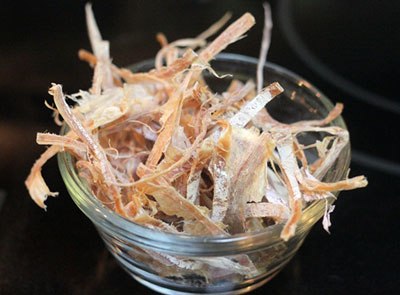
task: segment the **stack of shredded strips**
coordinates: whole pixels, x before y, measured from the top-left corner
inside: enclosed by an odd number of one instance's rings
[[[204,73],[218,76],[208,63],[230,44],[240,39],[255,23],[253,16],[247,13],[234,22],[211,42],[205,41],[224,26],[229,18],[228,14],[196,38],[176,40],[170,44],[162,33],[156,36],[162,47],[155,57],[155,68],[146,73],[135,73],[112,64],[109,53],[109,43],[102,39],[89,4],[86,8],[88,28],[93,54],[83,50],[79,52],[80,58],[95,68],[92,89],[65,96],[60,84],[53,84],[49,91],[54,99],[55,123],[68,125],[69,131],[64,135],[37,133],[37,144],[50,146],[35,163],[26,181],[31,197],[42,208],[47,197],[58,195],[48,189],[41,174],[41,169],[45,162],[59,152],[68,151],[76,160],[76,168],[81,178],[86,181],[93,194],[106,206],[133,222],[150,228],[177,234],[212,236],[229,236],[235,234],[259,231],[272,224],[284,223],[281,238],[287,240],[293,236],[304,209],[313,200],[335,197],[333,192],[363,187],[367,184],[365,177],[359,176],[332,183],[321,182],[349,140],[348,131],[330,124],[342,112],[342,104],[337,104],[325,119],[284,124],[273,119],[267,112],[265,105],[285,90],[276,82],[261,90],[262,70],[258,76],[259,87],[252,81],[241,81],[234,79],[224,93],[214,93],[205,82]],[[310,146],[300,145],[297,136],[308,132],[319,132],[326,137]],[[264,56],[268,48],[270,24],[267,18],[262,51]],[[319,158],[309,164],[304,149],[317,149]],[[158,258],[189,268],[196,268],[166,255]],[[207,263],[232,268],[233,260],[215,261],[211,259]],[[328,229],[331,206],[327,206],[323,225]],[[242,262],[236,271],[249,271]],[[73,100],[76,104],[71,108],[65,99]],[[260,58],[259,70],[264,66],[265,58]]]

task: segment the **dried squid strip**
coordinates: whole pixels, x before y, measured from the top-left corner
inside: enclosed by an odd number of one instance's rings
[[[266,1],[263,5],[264,9],[264,25],[263,34],[260,52],[259,57],[259,61],[257,65],[257,90],[258,94],[261,91],[264,79],[263,75],[264,69],[264,67],[271,42],[271,33],[273,25],[272,21],[271,10],[270,6]]]
[[[160,120],[163,124],[162,129],[157,138],[146,162],[146,165],[151,168],[154,168],[157,164],[170,141],[174,131],[179,124],[180,119],[182,111],[183,101],[185,98],[183,92],[188,86],[191,76],[190,74],[185,77],[185,79],[178,89],[167,102],[163,107],[163,115]]]
[[[200,34],[195,38],[191,39],[183,39],[168,43],[167,38],[162,34],[157,34],[157,39],[163,48],[157,53],[155,61],[155,66],[157,70],[162,69],[162,61],[165,57],[167,66],[171,66],[177,59],[179,52],[178,47],[185,47],[195,49],[193,48],[204,46],[206,39],[213,35],[223,27],[231,17],[231,13],[226,13],[222,18],[212,25],[205,31]]]
[[[100,94],[102,90],[114,87],[113,78],[110,65],[111,65],[111,62],[109,54],[109,42],[102,39],[101,35],[94,17],[91,4],[89,3],[85,5],[86,15],[86,19],[89,37],[93,51],[98,61],[97,62],[95,67],[92,90],[96,94]]]
[[[166,63],[167,67],[171,65],[177,58],[179,53],[178,49],[179,47],[186,48],[193,48],[205,46],[206,42],[204,39],[192,38],[187,38],[185,39],[180,39],[170,43],[162,47],[157,54],[155,58],[155,69],[158,70],[162,69],[163,65],[163,60],[166,60]],[[171,58],[171,53],[175,55],[174,59]]]
[[[255,20],[253,16],[249,13],[245,13],[244,15],[233,23],[224,31],[209,45],[200,53],[200,59],[204,61],[204,62],[208,62],[212,59],[219,53],[223,50],[230,44],[235,42],[239,39],[255,24]]]
[[[41,145],[52,145],[61,147],[61,150],[66,148],[80,158],[84,158],[87,152],[87,146],[83,143],[68,136],[63,136],[55,134],[47,133],[37,133],[37,135],[36,142]]]
[[[59,194],[56,192],[51,192],[45,182],[41,173],[41,170],[43,166],[48,160],[54,156],[62,149],[58,146],[53,145],[46,150],[36,161],[32,167],[29,175],[25,182],[25,184],[28,189],[29,193],[31,197],[40,208],[46,209],[46,205],[44,203],[48,196],[56,196]]]
[[[198,205],[200,200],[199,201],[200,190],[201,174],[203,170],[212,156],[214,149],[214,143],[210,140],[205,139],[203,142],[197,153],[197,156],[194,161],[190,170],[187,182],[187,190],[186,198],[194,204]]]
[[[49,93],[53,96],[55,104],[61,115],[65,121],[74,133],[86,144],[96,157],[101,163],[101,170],[104,175],[106,181],[111,182],[115,181],[114,176],[111,171],[108,161],[103,150],[93,137],[85,128],[79,120],[73,113],[68,105],[65,100],[61,85],[54,84],[49,90]]]
[[[82,91],[67,97],[78,103],[73,109],[68,106],[59,84],[50,88],[57,110],[71,130],[66,136],[38,133],[37,142],[52,145],[34,165],[26,184],[35,202],[44,209],[46,197],[54,195],[45,184],[40,171],[44,163],[59,151],[66,150],[74,154],[80,177],[86,181],[92,192],[103,204],[132,221],[150,228],[177,234],[228,236],[234,234],[261,230],[272,222],[285,224],[280,236],[286,241],[295,234],[296,226],[302,215],[303,206],[309,201],[333,198],[335,191],[364,187],[367,183],[365,177],[356,177],[332,183],[322,182],[323,178],[342,152],[349,140],[347,131],[339,127],[327,126],[341,114],[344,105],[338,104],[322,120],[305,120],[290,124],[279,123],[269,115],[265,106],[284,89],[276,82],[261,90],[272,25],[269,6],[265,5],[265,29],[257,72],[257,87],[252,80],[242,82],[233,77],[231,84],[222,94],[213,92],[202,74],[206,71],[220,78],[208,63],[230,44],[240,39],[254,24],[254,19],[248,12],[230,25],[207,46],[206,40],[224,26],[229,17],[225,16],[197,37],[170,42],[160,33],[157,38],[162,47],[156,55],[154,69],[144,73],[133,73],[127,69],[119,68],[111,63],[108,42],[102,39],[89,3],[86,10],[89,35],[94,54],[81,50],[78,55],[95,67],[91,91]],[[183,258],[143,249],[143,253],[151,254],[156,264],[171,266],[171,270],[179,275],[179,269],[189,269],[203,274],[210,279],[232,275],[255,276],[258,272],[251,259],[245,255],[217,258]],[[324,139],[306,146],[300,143],[300,134],[318,132]],[[334,208],[327,202],[323,223],[326,230],[330,223],[329,214]],[[309,150],[316,151],[317,160],[309,164],[306,156]]]
[[[213,157],[209,166],[210,171],[213,177],[214,183],[214,193],[212,205],[211,219],[216,222],[222,222],[225,217],[228,208],[229,186],[229,176],[226,169],[226,166],[229,160],[230,152],[231,141],[232,131],[232,127],[226,122],[220,122],[224,130],[221,134],[215,147],[215,151]]]
[[[247,203],[245,209],[245,214],[246,218],[253,217],[271,217],[278,220],[283,220],[288,219],[289,215],[289,211],[287,207],[279,204],[275,204],[267,202],[263,202],[259,203]]]
[[[161,184],[153,184],[149,183],[148,186],[151,190],[151,195],[155,198],[159,205],[161,210],[165,213],[169,215],[176,215],[183,218],[187,221],[196,221],[200,225],[202,225],[198,232],[194,232],[191,234],[204,235],[221,235],[225,236],[226,232],[209,218],[207,213],[205,213],[206,208],[201,208],[197,206],[190,202],[180,194],[176,189],[171,186],[166,184],[166,182],[162,182]]]
[[[213,24],[206,30],[204,31],[195,38],[200,39],[206,40],[207,39],[218,32],[230,19],[232,17],[232,13],[228,12],[224,14],[223,17]]]
[[[186,150],[181,158],[175,162],[171,164],[168,168],[161,170],[156,170],[151,174],[145,169],[141,171],[137,171],[138,176],[141,177],[138,181],[128,184],[119,184],[122,185],[142,187],[146,187],[146,183],[167,174],[180,167],[185,163],[192,157],[192,153],[200,146],[206,134],[208,124],[208,120],[205,118],[201,122],[201,129],[199,134],[196,138],[192,145]]]
[[[302,132],[323,132],[331,134],[336,136],[329,150],[326,154],[324,158],[321,158],[318,162],[318,166],[314,167],[315,171],[313,174],[317,179],[322,179],[330,168],[334,163],[339,156],[343,149],[349,142],[349,135],[348,131],[339,127],[335,126],[322,127],[312,126],[300,126],[291,126],[289,127],[293,135]]]
[[[274,97],[283,92],[283,88],[279,84],[275,82],[270,85],[263,90],[254,98],[250,101],[245,104],[229,121],[233,126],[240,127],[245,127],[257,113],[265,107],[265,105],[269,103]]]
[[[236,89],[232,91],[227,93],[225,98],[221,103],[211,106],[210,110],[213,115],[215,118],[219,117],[226,112],[228,108],[243,99],[254,91],[255,87],[255,85],[253,81],[249,80],[246,84],[242,86],[236,87]]]
[[[321,182],[316,179],[306,178],[308,177],[302,178],[300,185],[302,189],[311,192],[332,192],[336,191],[349,190],[365,187],[368,183],[365,176],[359,176],[350,178],[332,183]]]
[[[286,186],[288,190],[289,204],[291,210],[291,214],[288,220],[285,224],[283,229],[281,233],[281,238],[286,241],[295,234],[297,224],[301,217],[302,211],[302,195],[298,181],[296,175],[300,172],[294,152],[293,144],[293,140],[290,134],[284,133],[283,131],[273,135],[277,142],[277,148],[279,155],[282,172],[282,176],[285,182]]]
[[[167,67],[163,67],[153,72],[149,72],[152,74],[156,77],[162,79],[173,78],[176,74],[181,72],[189,67],[194,62],[197,57],[197,55],[193,50],[189,49],[188,49],[181,58],[178,58]]]
[[[264,159],[268,159],[271,155],[271,151],[268,147],[268,142],[272,140],[269,133],[264,133],[259,135],[256,140],[251,142],[244,152],[242,151],[243,155],[237,166],[230,167],[232,172],[231,181],[235,186],[230,188],[229,193],[228,209],[223,223],[228,224],[230,233],[234,234],[236,233],[245,232],[246,227],[245,220],[245,208],[246,200],[242,196],[244,195],[247,188],[254,179],[253,171],[260,165],[265,163]]]
[[[94,155],[98,161],[100,166],[101,171],[105,181],[109,184],[108,188],[110,195],[112,195],[115,202],[115,208],[118,213],[125,215],[123,208],[119,189],[112,183],[116,183],[116,179],[111,166],[102,147],[97,143],[95,139],[83,126],[83,125],[76,116],[75,116],[66,102],[63,94],[61,85],[54,84],[50,89],[49,92],[53,96],[55,104],[60,113],[64,120],[75,134],[87,145],[89,149]]]
[[[296,200],[290,199],[291,214],[288,220],[285,224],[280,236],[284,241],[288,241],[290,238],[294,236],[296,230],[297,224],[301,218],[302,214],[302,200]]]

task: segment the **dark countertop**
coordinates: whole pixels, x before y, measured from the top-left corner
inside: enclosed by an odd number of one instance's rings
[[[332,217],[331,235],[324,232],[320,223],[314,227],[298,254],[278,276],[252,294],[400,294],[400,244],[399,240],[400,184],[400,164],[398,123],[399,115],[398,78],[400,73],[399,20],[400,4],[396,1],[331,1],[327,0],[301,1],[273,1],[274,28],[269,60],[293,70],[317,86],[334,101],[342,101],[345,105],[344,117],[350,130],[353,149],[352,175],[365,174],[371,184],[365,189],[341,193]],[[43,105],[44,99],[48,99],[47,90],[51,82],[61,82],[69,93],[89,87],[92,70],[76,58],[78,48],[89,48],[84,22],[84,1],[47,1],[24,3],[15,1],[3,6],[0,13],[0,99],[0,294],[150,294],[154,293],[133,280],[120,268],[108,253],[94,228],[73,203],[63,185],[55,160],[50,161],[43,171],[51,190],[61,192],[59,197],[48,201],[48,211],[44,212],[31,201],[23,184],[31,166],[43,149],[35,144],[35,132],[48,130],[57,131],[52,122],[51,113]],[[172,40],[196,35],[230,9],[236,18],[246,11],[253,13],[258,23],[245,40],[229,47],[228,51],[257,57],[262,28],[262,13],[261,1],[187,1],[132,1],[94,2],[94,10],[104,37],[111,41],[111,52],[116,64],[125,65],[153,57],[158,48],[154,35],[161,30]]]

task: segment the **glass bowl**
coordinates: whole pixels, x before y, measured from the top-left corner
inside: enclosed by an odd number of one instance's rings
[[[222,294],[243,294],[263,285],[275,276],[290,260],[298,250],[312,227],[323,215],[326,204],[325,200],[314,201],[305,208],[294,236],[286,242],[279,237],[283,226],[279,224],[270,226],[261,231],[224,237],[210,236],[192,236],[162,232],[138,225],[120,216],[105,206],[90,192],[85,183],[78,175],[74,165],[74,159],[67,153],[59,153],[58,162],[62,177],[74,202],[93,223],[97,229],[107,248],[125,270],[139,282],[156,291],[165,294],[199,294],[203,293]],[[265,85],[278,81],[286,91],[268,105],[269,114],[280,121],[287,123],[307,119],[320,119],[326,116],[333,107],[332,103],[317,89],[308,82],[290,71],[268,62],[264,69]],[[257,59],[233,54],[220,54],[212,63],[212,67],[220,74],[228,73],[241,80],[255,79]],[[350,159],[350,148],[348,144],[325,177],[325,181],[334,182],[344,178],[348,170]],[[217,79],[210,74],[204,78],[214,91],[224,91],[232,78]],[[148,60],[132,66],[133,71],[146,71],[153,67],[154,61]],[[331,124],[346,128],[344,120],[340,117]],[[301,139],[305,141],[315,140],[319,135],[314,133]],[[314,154],[308,154],[309,158]]]

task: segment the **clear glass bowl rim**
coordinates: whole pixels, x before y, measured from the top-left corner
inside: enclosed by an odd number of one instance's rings
[[[99,229],[117,238],[129,241],[137,245],[165,252],[189,256],[204,255],[222,255],[235,254],[259,250],[263,248],[270,247],[283,242],[279,235],[284,225],[280,224],[271,226],[262,231],[229,236],[193,236],[182,234],[173,234],[148,228],[135,223],[119,215],[102,204],[87,188],[78,175],[74,166],[72,156],[66,152],[58,153],[58,164],[63,179],[74,202],[93,223]],[[333,105],[328,98],[310,83],[293,72],[273,63],[267,62],[265,66],[304,88],[320,100],[323,106],[328,110],[332,109]],[[308,231],[321,215],[321,211],[325,206],[325,200],[311,202],[304,210],[296,231],[296,236]],[[233,63],[245,63],[254,66],[258,63],[256,58],[230,53],[222,53],[217,56],[216,60]],[[350,145],[339,155],[345,159],[344,164],[336,174],[338,180],[345,177],[350,163]],[[335,125],[347,129],[343,117],[335,119]],[[130,68],[137,68],[155,61],[150,59],[135,64]],[[65,134],[67,126],[63,126],[60,134]]]

